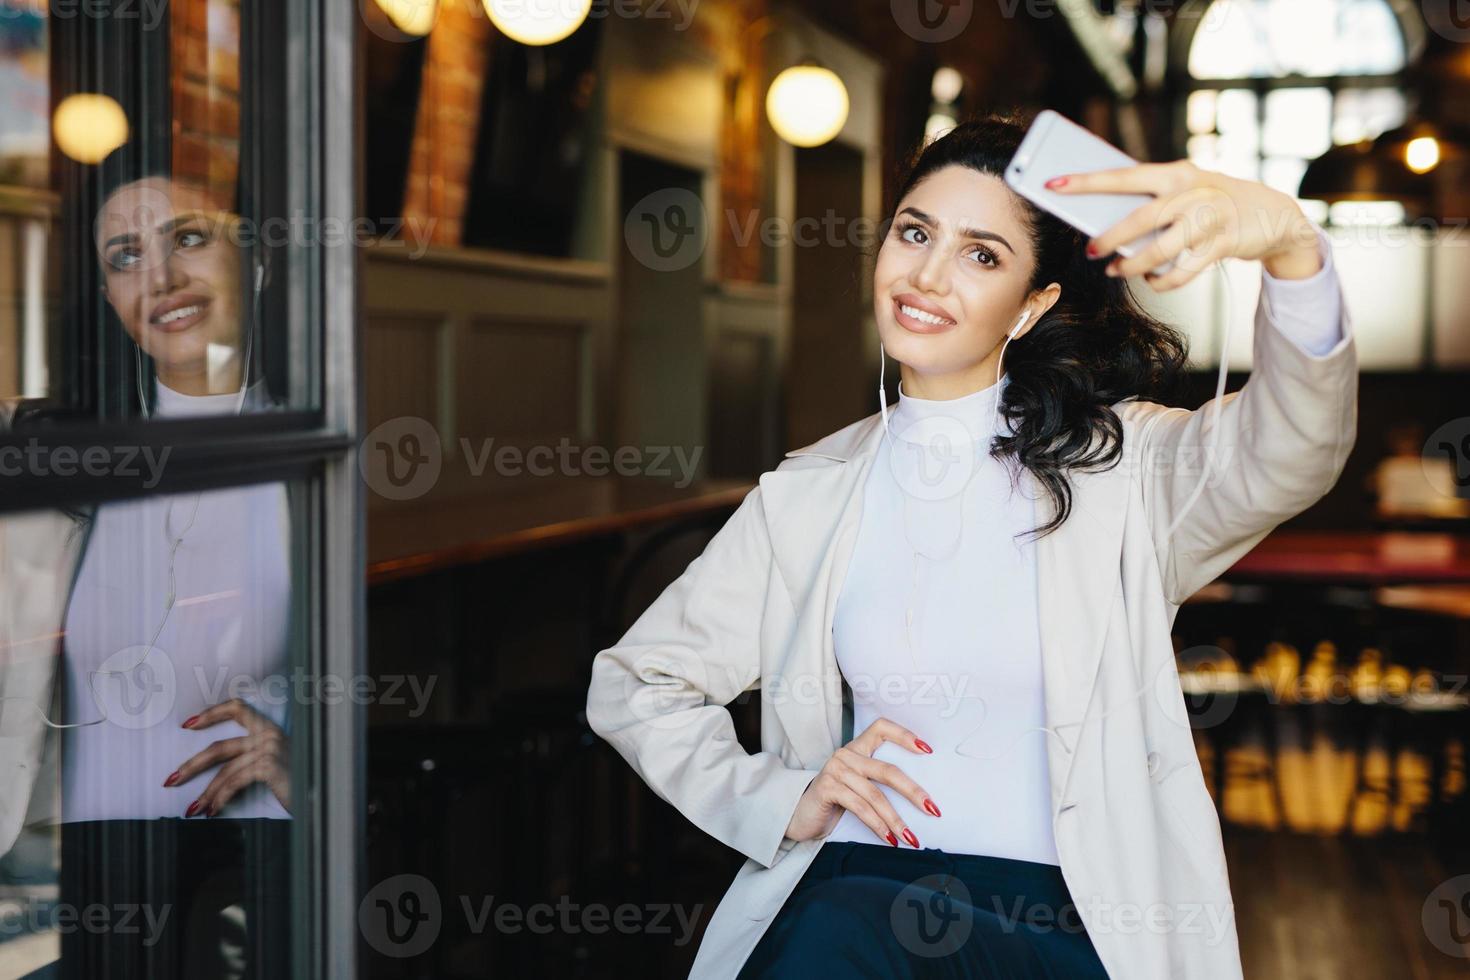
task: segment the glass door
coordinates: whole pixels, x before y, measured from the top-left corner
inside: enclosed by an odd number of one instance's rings
[[[354,975],[363,708],[350,694],[362,672],[363,539],[359,480],[353,56],[356,6],[292,0],[0,0],[0,976],[126,978]]]

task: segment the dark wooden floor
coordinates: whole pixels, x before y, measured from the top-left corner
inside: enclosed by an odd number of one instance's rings
[[[1470,871],[1463,858],[1436,855],[1422,835],[1393,835],[1373,838],[1309,835],[1226,827],[1224,834],[1245,978],[1277,980],[1430,980],[1470,977],[1470,897],[1470,877],[1437,894],[1427,915],[1424,905],[1439,886]],[[1439,897],[1450,897],[1458,908],[1440,907]],[[1455,956],[1439,947],[1459,950]]]

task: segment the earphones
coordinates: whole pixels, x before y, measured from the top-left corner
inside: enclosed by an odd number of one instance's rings
[[[1000,384],[1001,368],[1005,347],[1011,340],[1015,339],[1033,314],[1029,308],[1022,313],[1008,333],[1002,345],[997,361],[996,383]],[[880,408],[884,430],[890,434],[888,417],[888,408],[884,383],[884,370],[886,363],[886,353],[880,340],[880,376],[878,389]]]
[[[100,668],[89,672],[89,688],[103,717],[91,721],[62,723],[52,721],[40,705],[30,698],[0,697],[0,702],[15,700],[29,701],[37,710],[46,726],[58,730],[89,727],[109,720],[96,686],[96,678],[101,675],[126,675],[147,665],[149,655],[157,649],[156,645],[176,603],[177,593],[175,566],[177,553],[197,516],[201,494],[195,494],[190,514],[182,529],[175,534],[172,530],[175,499],[170,499],[164,518],[164,530],[169,542],[168,563],[168,584],[163,613],[142,657],[123,668]],[[254,336],[258,326],[261,297],[267,274],[265,259],[257,255],[254,262],[253,293],[251,305],[252,317],[246,333],[244,356],[241,369],[242,381],[238,394],[237,415],[242,412],[249,379]],[[135,344],[136,379],[141,411],[145,419],[151,417],[145,397],[140,347]]]
[[[1003,343],[997,361],[996,383],[999,384],[1001,373],[1001,366],[1006,345],[1012,340],[1016,338],[1031,316],[1031,311],[1028,307],[1021,315],[1008,333],[1006,339]]]
[[[1223,263],[1218,261],[1212,264],[1222,280],[1222,287],[1219,293],[1223,301],[1222,333],[1215,395],[1210,404],[1210,418],[1208,442],[1199,480],[1166,531],[1165,540],[1171,539],[1187,515],[1197,502],[1209,478],[1218,455],[1220,428],[1219,424],[1227,378],[1233,315],[1233,290],[1228,273]],[[1020,315],[1003,342],[997,365],[996,383],[999,384],[1005,346],[1016,337],[1031,317],[1031,310],[1027,309]],[[880,381],[878,391],[884,429],[889,432],[888,409],[885,389],[883,383],[885,353],[880,340]],[[1174,407],[1167,412],[1187,412],[1187,409]],[[1261,297],[1263,303],[1270,304],[1263,290]]]
[[[254,258],[254,270],[251,306],[251,321],[245,337],[244,357],[241,363],[241,386],[237,394],[240,400],[236,407],[237,414],[242,413],[252,360],[254,336],[257,330],[260,317],[260,300],[266,279],[267,263],[264,257],[258,254]],[[134,343],[135,363],[135,381],[141,414],[145,420],[151,417],[144,386],[141,346]]]

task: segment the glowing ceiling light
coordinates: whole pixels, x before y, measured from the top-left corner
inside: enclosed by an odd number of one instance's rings
[[[784,70],[774,79],[767,94],[766,109],[773,128],[786,141],[800,147],[815,147],[828,142],[837,136],[847,119],[850,107],[848,92],[840,77],[828,69],[813,65],[799,65]]]
[[[78,93],[67,97],[58,104],[53,115],[52,126],[53,137],[63,153],[70,158],[83,164],[95,164],[100,162],[112,151],[127,141],[130,127],[125,113],[117,101],[105,95],[93,93]]]
[[[1441,155],[1438,141],[1432,137],[1419,137],[1409,141],[1405,148],[1404,155],[1406,164],[1411,171],[1421,174],[1425,173],[1435,168],[1440,161]]]
[[[941,67],[935,71],[931,84],[931,94],[936,101],[943,104],[948,104],[954,102],[962,92],[964,84],[963,76],[955,69],[950,67]]]
[[[926,121],[925,132],[925,141],[929,142],[941,137],[956,127],[957,121],[952,115],[937,113],[929,116]]]
[[[436,22],[438,14],[438,0],[375,0],[378,6],[388,18],[395,28],[407,35],[414,37],[423,37],[430,33]]]
[[[591,9],[591,0],[483,0],[484,8],[495,27],[511,39],[526,45],[543,46],[557,42],[571,35],[586,19]]]

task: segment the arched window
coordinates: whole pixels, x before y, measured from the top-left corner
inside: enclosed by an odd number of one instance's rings
[[[1408,113],[1402,72],[1419,54],[1424,42],[1422,21],[1399,0],[1212,0],[1181,9],[1175,61],[1186,66],[1185,95],[1179,110],[1180,153],[1199,165],[1263,183],[1295,196],[1308,162],[1334,145],[1374,137],[1402,123]],[[1321,223],[1402,222],[1403,207],[1391,202],[1360,202],[1329,208],[1321,202],[1302,201],[1303,210]]]

